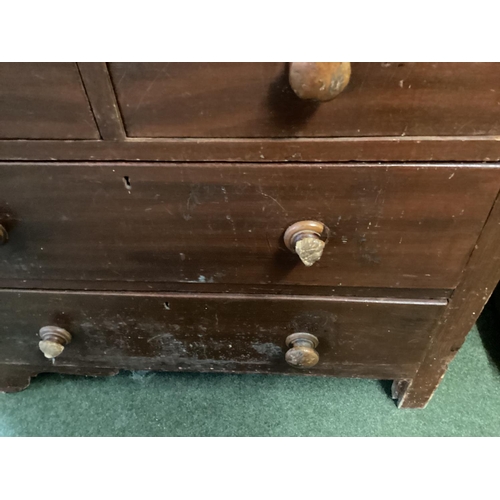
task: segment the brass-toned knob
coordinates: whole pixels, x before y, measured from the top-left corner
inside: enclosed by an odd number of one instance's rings
[[[289,335],[286,339],[286,345],[291,348],[285,354],[286,362],[291,366],[297,368],[310,368],[316,365],[319,360],[319,353],[314,349],[318,346],[319,342],[318,338],[311,334],[303,332]]]
[[[327,227],[321,222],[309,220],[303,220],[295,223],[288,227],[284,234],[284,243],[290,251],[297,254],[305,266],[311,266],[321,258],[327,239],[329,231]]]
[[[290,85],[297,96],[302,99],[307,99],[319,101],[328,101],[333,99],[343,91],[349,82],[351,73],[351,67],[349,62],[294,62],[290,63],[289,78]]]
[[[6,229],[3,225],[0,224],[0,245],[7,243],[8,239],[8,233]]]
[[[39,347],[46,358],[52,359],[60,355],[64,350],[65,346],[71,342],[72,336],[67,330],[56,326],[45,326],[39,330],[39,335],[42,340],[39,343]]]

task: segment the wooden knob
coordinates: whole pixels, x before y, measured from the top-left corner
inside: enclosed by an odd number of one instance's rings
[[[301,260],[307,267],[311,266],[321,258],[327,239],[329,231],[327,227],[321,222],[309,220],[303,220],[295,223],[288,227],[284,235],[284,243],[290,251],[297,254]]]
[[[289,79],[292,89],[299,98],[320,101],[328,101],[333,99],[343,91],[349,82],[351,73],[351,67],[349,62],[295,62],[290,64]]]
[[[72,338],[71,334],[64,329],[56,326],[45,326],[39,330],[39,335],[42,340],[39,343],[39,347],[46,358],[52,359],[60,355],[64,351],[65,345],[69,344]]]
[[[8,239],[8,233],[4,226],[0,224],[0,245],[7,243]]]
[[[315,366],[319,360],[319,355],[315,348],[319,345],[319,340],[314,335],[307,333],[296,333],[289,335],[286,339],[286,345],[291,348],[286,353],[285,358],[287,363],[291,366],[297,368],[309,368]]]

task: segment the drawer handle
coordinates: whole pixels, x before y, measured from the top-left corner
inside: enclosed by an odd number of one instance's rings
[[[349,62],[290,62],[289,81],[291,87],[297,96],[302,99],[321,101],[330,101],[340,94],[345,88],[349,82],[351,73],[351,67]]]
[[[6,229],[3,225],[0,224],[0,245],[7,243],[8,239],[8,233]]]
[[[289,335],[286,339],[286,345],[291,348],[285,354],[286,363],[295,368],[310,368],[316,365],[319,360],[319,353],[314,349],[318,346],[319,342],[318,338],[311,334],[307,333],[296,333]]]
[[[47,358],[52,359],[60,355],[64,350],[65,346],[71,342],[72,337],[70,333],[64,329],[56,326],[45,326],[39,330],[39,335],[42,340],[39,343],[39,348],[45,356]]]
[[[321,258],[327,239],[329,231],[327,227],[321,222],[310,220],[303,220],[295,223],[288,227],[284,235],[284,243],[291,252],[297,254],[301,260],[307,267],[311,266]]]

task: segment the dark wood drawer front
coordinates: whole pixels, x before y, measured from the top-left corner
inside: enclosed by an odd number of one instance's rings
[[[500,169],[496,167],[470,167],[290,165],[187,165],[21,164],[0,164],[0,222],[8,231],[9,241],[0,248],[0,280],[60,280],[62,289],[68,280],[85,281],[138,282],[311,285],[364,287],[454,288],[488,214],[500,186]],[[283,234],[289,225],[304,219],[323,221],[331,230],[321,261],[307,268],[283,244]]]
[[[437,318],[442,314],[444,302],[332,298],[210,294],[187,295],[177,294],[118,294],[23,292],[0,291],[0,362],[44,366],[53,364],[38,350],[38,330],[48,325],[64,328],[72,334],[72,341],[54,361],[54,371],[59,366],[107,367],[129,369],[220,371],[302,373],[285,362],[286,336],[297,332],[307,332],[318,337],[319,363],[304,373],[373,377],[378,378],[408,375],[415,370],[423,355]]]
[[[75,63],[0,63],[0,139],[99,139],[99,134]]]
[[[320,137],[413,136],[475,136],[500,134],[500,110],[498,92],[500,63],[353,63],[350,83],[334,101],[319,104],[299,99],[289,87],[287,63],[111,63],[109,67],[128,134],[133,137]]]

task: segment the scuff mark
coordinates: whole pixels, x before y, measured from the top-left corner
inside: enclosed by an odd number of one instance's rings
[[[269,356],[273,358],[281,357],[283,352],[282,348],[277,345],[273,343],[252,343],[252,348],[260,354]]]
[[[142,104],[145,98],[157,80],[161,75],[169,75],[166,71],[170,63],[164,63],[166,64],[162,71],[158,72],[151,82],[148,86],[146,90],[141,96],[137,105],[135,108],[135,111],[138,111]]]
[[[197,280],[194,282],[201,283],[214,283],[214,277],[210,277],[208,278],[203,275],[199,275]],[[191,283],[194,281],[187,281],[185,282]]]
[[[197,206],[201,205],[201,201],[199,199],[199,193],[200,185],[196,184],[192,186],[186,202],[186,210],[183,216],[184,220],[188,221],[192,219],[191,213]]]
[[[226,218],[229,222],[230,221],[232,229],[233,234],[235,235],[237,234],[236,227],[234,221],[229,213],[227,216],[226,214]]]
[[[283,211],[283,212],[287,213],[286,209],[283,206],[279,201],[270,195],[269,195],[266,193],[264,193],[261,185],[259,185],[259,193],[263,196],[269,199],[270,199],[278,205]]]

